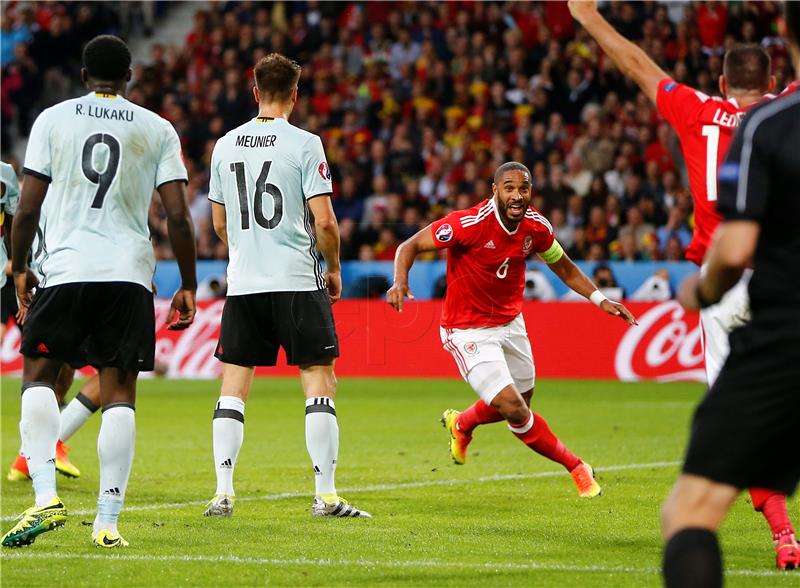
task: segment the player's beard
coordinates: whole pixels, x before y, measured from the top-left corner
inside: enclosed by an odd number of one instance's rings
[[[512,216],[509,212],[508,205],[499,198],[497,200],[498,210],[503,220],[508,224],[514,226],[518,225],[523,220],[525,213],[527,207],[524,200],[520,199],[519,201],[514,200],[513,202],[518,202],[522,205],[518,216]]]

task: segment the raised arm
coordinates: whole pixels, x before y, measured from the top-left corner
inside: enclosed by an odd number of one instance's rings
[[[323,194],[312,198],[307,201],[310,210],[313,215],[318,249],[323,256],[326,264],[325,278],[330,302],[333,304],[341,298],[342,288],[340,256],[340,235],[337,220],[332,205],[330,194]]]
[[[658,86],[661,81],[669,77],[640,47],[625,38],[614,29],[597,10],[597,0],[569,0],[568,5],[572,15],[598,43],[603,50],[624,74],[634,80],[652,102],[656,104]]]
[[[608,299],[600,292],[595,284],[580,269],[569,257],[565,252],[556,261],[548,264],[549,268],[568,286],[574,291],[590,300],[607,313],[621,318],[631,325],[638,324],[634,316],[624,305]]]
[[[49,186],[49,182],[32,175],[27,175],[22,187],[20,200],[13,221],[11,235],[11,250],[12,268],[19,305],[17,317],[19,324],[23,324],[32,298],[32,290],[37,284],[37,280],[28,268],[28,256],[35,236],[39,221],[41,209]]]
[[[418,232],[399,246],[396,252],[394,263],[394,283],[387,293],[387,303],[394,307],[397,311],[402,312],[405,298],[415,299],[408,286],[408,274],[417,256],[421,253],[437,249],[433,239],[432,229],[430,225]]]
[[[170,311],[167,317],[167,323],[171,323],[168,329],[173,330],[181,330],[187,328],[193,322],[196,311],[195,294],[197,288],[196,267],[196,250],[194,232],[183,181],[171,181],[159,186],[158,190],[167,216],[167,223],[168,235],[172,249],[178,264],[182,282],[180,288],[173,297]],[[177,312],[178,316],[176,323],[172,322]]]

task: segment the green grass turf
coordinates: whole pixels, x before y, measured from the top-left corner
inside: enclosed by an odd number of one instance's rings
[[[676,465],[602,471],[607,467],[680,461],[692,409],[703,389],[697,384],[629,384],[577,381],[541,381],[533,401],[565,443],[596,467],[605,494],[596,500],[579,500],[569,476],[555,465],[528,450],[499,423],[477,431],[466,467],[452,465],[446,452],[446,434],[437,422],[443,408],[464,407],[475,399],[462,381],[341,379],[337,404],[341,433],[338,485],[343,496],[375,515],[373,520],[319,520],[309,517],[313,478],[304,443],[303,403],[298,381],[291,379],[259,379],[247,407],[245,441],[235,473],[238,498],[273,497],[239,502],[232,520],[203,519],[201,503],[211,497],[215,488],[211,447],[211,415],[218,390],[218,382],[149,380],[140,382],[137,406],[137,451],[126,503],[129,507],[169,503],[170,507],[122,512],[120,528],[132,547],[111,553],[98,551],[89,543],[92,514],[73,514],[64,529],[43,535],[29,548],[3,551],[0,560],[3,586],[315,586],[319,585],[660,586],[659,507],[679,471]],[[721,532],[731,586],[799,586],[800,574],[773,574],[773,553],[766,524],[741,498]],[[100,418],[96,415],[71,441],[71,457],[84,473],[78,481],[59,478],[60,495],[71,512],[93,511],[98,477],[95,440]],[[18,450],[19,382],[2,380],[2,474]],[[3,517],[13,516],[33,503],[29,484],[4,482],[1,490]],[[797,499],[790,512],[798,520]]]

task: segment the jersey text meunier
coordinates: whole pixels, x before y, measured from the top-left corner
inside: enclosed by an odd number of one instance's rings
[[[237,135],[235,146],[240,147],[245,147],[258,148],[271,147],[275,146],[276,135],[255,136],[251,135]]]

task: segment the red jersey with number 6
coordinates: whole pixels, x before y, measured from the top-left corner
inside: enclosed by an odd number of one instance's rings
[[[694,201],[694,229],[692,241],[686,252],[686,257],[697,265],[701,265],[712,236],[721,220],[721,216],[717,211],[717,169],[724,159],[740,121],[748,109],[740,107],[735,100],[712,97],[670,79],[664,79],[659,84],[656,103],[659,112],[675,130],[680,140],[689,178],[689,185]]]
[[[515,231],[511,232],[502,224],[493,197],[472,208],[454,212],[431,224],[432,237],[437,248],[448,248],[447,271],[447,289],[441,320],[442,327],[459,329],[498,326],[512,321],[522,310],[526,258],[532,253],[544,253],[554,244],[552,225],[531,206]]]

